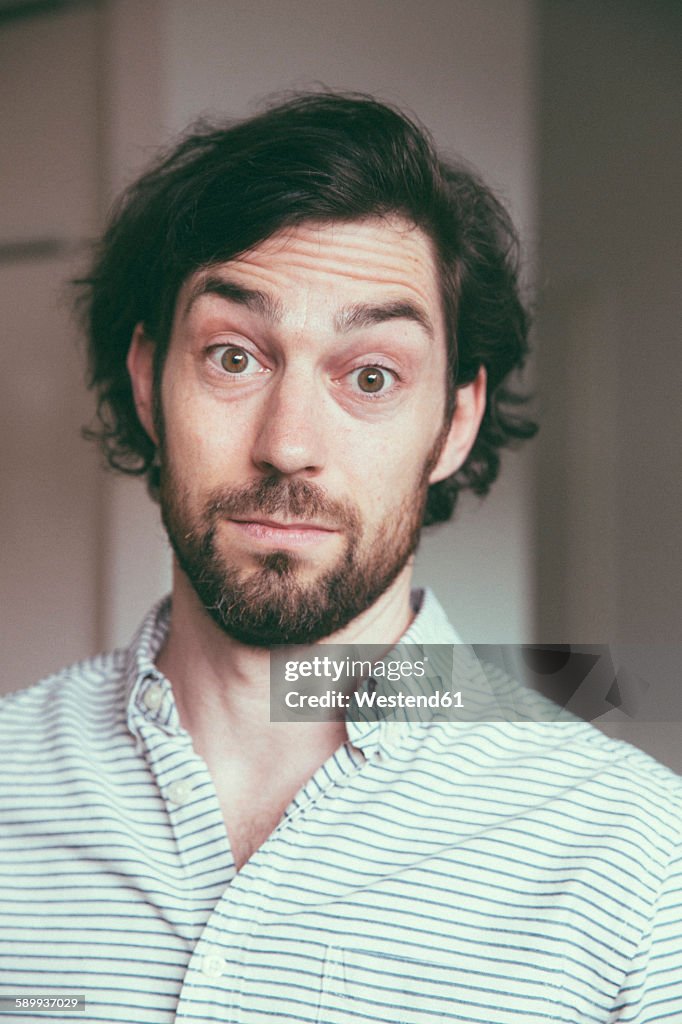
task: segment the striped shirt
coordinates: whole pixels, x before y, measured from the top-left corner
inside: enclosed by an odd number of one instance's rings
[[[348,722],[349,738],[297,793],[272,834],[237,874],[212,779],[180,724],[170,685],[153,663],[169,627],[169,601],[150,612],[129,649],[93,658],[5,699],[0,708],[0,743],[3,775],[0,808],[0,996],[77,994],[86,1000],[83,1012],[21,1010],[10,1019],[165,1024],[170,1021],[413,1024],[485,1024],[682,1021],[682,779],[628,744],[611,740],[584,722]],[[457,639],[436,599],[427,592],[405,642],[449,644]]]

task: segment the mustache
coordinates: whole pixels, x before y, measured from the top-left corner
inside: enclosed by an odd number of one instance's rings
[[[216,490],[210,495],[205,507],[206,517],[212,526],[220,519],[233,516],[247,517],[253,513],[321,522],[333,529],[343,529],[349,532],[359,533],[360,519],[359,513],[351,503],[330,498],[320,486],[304,480],[269,477],[241,487]]]

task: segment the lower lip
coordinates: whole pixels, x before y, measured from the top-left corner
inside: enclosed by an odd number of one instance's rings
[[[285,547],[301,547],[313,544],[319,543],[336,535],[335,531],[297,526],[287,527],[277,527],[258,522],[231,520],[232,524],[243,534],[252,540],[264,543],[270,546]]]

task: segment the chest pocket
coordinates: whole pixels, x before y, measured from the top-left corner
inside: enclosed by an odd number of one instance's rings
[[[355,1024],[365,1021],[375,1024],[442,1024],[449,1019],[457,1020],[456,987],[454,966],[363,951],[329,947],[326,956],[317,1024]]]

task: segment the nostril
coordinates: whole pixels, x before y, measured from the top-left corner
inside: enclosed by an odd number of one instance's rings
[[[307,465],[297,465],[289,470],[279,463],[262,460],[263,461],[254,460],[258,469],[267,476],[275,479],[293,476],[315,476],[320,473],[322,467],[313,464]]]

